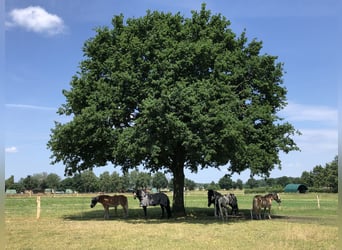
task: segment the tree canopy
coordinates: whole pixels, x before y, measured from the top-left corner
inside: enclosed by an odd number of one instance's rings
[[[280,165],[279,151],[288,152],[299,149],[291,137],[297,132],[293,126],[278,116],[277,112],[286,106],[286,89],[282,83],[283,65],[277,61],[277,57],[266,54],[261,54],[262,42],[255,39],[249,42],[245,32],[238,36],[230,29],[230,21],[220,14],[212,15],[203,3],[201,11],[192,11],[191,18],[186,18],[179,13],[173,14],[148,10],[145,16],[137,18],[128,18],[125,22],[123,15],[113,16],[112,27],[96,28],[96,35],[86,41],[83,48],[84,58],[80,64],[80,71],[71,79],[71,90],[62,90],[67,100],[58,111],[60,115],[71,116],[72,120],[64,124],[56,123],[47,146],[52,150],[53,163],[64,162],[66,175],[104,165],[109,163],[121,167],[123,171],[141,165],[153,172],[161,170],[172,173],[174,182],[173,210],[176,215],[185,214],[183,191],[184,187],[184,168],[194,172],[204,168],[227,166],[230,173],[238,173],[249,168],[252,175],[268,175],[271,170]]]

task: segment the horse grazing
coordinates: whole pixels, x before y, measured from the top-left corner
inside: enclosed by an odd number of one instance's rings
[[[266,209],[268,209],[268,218],[271,219],[270,210],[271,212],[272,201],[275,200],[278,204],[282,202],[278,193],[271,193],[264,196],[258,195],[254,196],[252,204],[252,208],[250,212],[251,214],[251,219],[253,219],[253,213],[255,214],[257,219],[261,219],[261,209],[264,208],[263,218],[264,217],[265,218]]]
[[[218,204],[218,200],[223,196],[222,194],[216,191],[212,190],[208,190],[208,207],[210,207],[212,203],[213,204],[215,209],[214,212],[214,216],[216,217],[220,215],[222,216],[221,212],[220,211],[220,207]],[[236,196],[234,194],[230,193],[230,194],[223,195],[228,198],[225,200],[221,200],[221,204],[228,205],[232,208],[232,214],[233,214],[237,215],[238,211],[238,205]],[[226,209],[225,206],[224,209]]]
[[[223,218],[221,219],[224,220],[226,218],[228,221],[228,207],[231,202],[231,198],[232,199],[230,195],[221,195],[221,196],[217,198],[216,205],[219,209],[219,217]]]
[[[109,207],[114,207],[115,211],[115,214],[117,214],[117,206],[120,205],[123,207],[124,212],[124,216],[127,217],[128,215],[128,201],[126,196],[122,195],[116,195],[112,196],[106,195],[100,195],[93,198],[92,198],[90,206],[92,209],[97,203],[97,202],[101,203],[103,206],[105,211],[104,214],[104,219],[109,219]]]
[[[147,217],[147,206],[153,206],[160,205],[162,211],[162,215],[161,218],[165,217],[164,216],[164,209],[166,209],[167,213],[167,218],[171,218],[171,214],[170,201],[168,197],[165,193],[161,193],[150,194],[142,190],[137,190],[132,194],[134,195],[134,199],[138,198],[140,202],[140,206],[143,207],[144,212],[144,216]]]

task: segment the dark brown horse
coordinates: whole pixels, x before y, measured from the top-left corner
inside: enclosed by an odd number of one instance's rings
[[[252,208],[250,212],[251,214],[251,219],[253,219],[253,213],[255,214],[257,219],[261,219],[261,209],[264,208],[264,211],[263,216],[265,219],[265,214],[267,209],[268,211],[268,218],[271,219],[270,210],[271,212],[272,201],[275,200],[278,204],[282,202],[278,193],[271,193],[264,196],[258,195],[254,196],[252,204]]]
[[[122,195],[116,195],[112,196],[106,195],[100,195],[93,198],[92,198],[90,206],[92,209],[97,203],[97,202],[101,203],[103,206],[105,211],[104,214],[104,219],[109,219],[109,207],[114,207],[115,211],[115,214],[117,214],[117,206],[120,205],[123,207],[124,211],[124,216],[127,217],[128,215],[128,201],[126,196]]]

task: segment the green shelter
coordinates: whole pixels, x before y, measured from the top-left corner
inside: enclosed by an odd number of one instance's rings
[[[306,193],[306,192],[308,189],[305,185],[301,184],[287,184],[284,189],[284,192],[289,193],[295,193],[297,192],[302,193]]]
[[[6,194],[11,194],[12,195],[13,194],[17,194],[16,190],[14,189],[7,189],[6,192]]]

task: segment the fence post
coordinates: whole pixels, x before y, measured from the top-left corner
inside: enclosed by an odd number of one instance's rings
[[[319,197],[320,196],[316,195],[317,201],[317,206],[319,210],[320,208],[320,202]]]
[[[40,217],[41,204],[40,203],[40,197],[38,194],[37,198],[36,203],[37,201],[37,219],[41,218]]]

